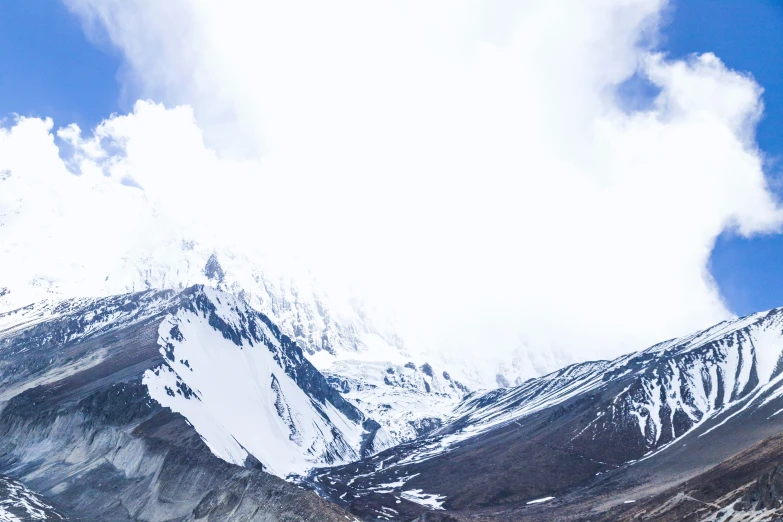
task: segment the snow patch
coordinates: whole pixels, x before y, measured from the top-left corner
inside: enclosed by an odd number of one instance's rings
[[[526,505],[544,503],[554,499],[556,497],[550,496],[546,497],[545,497],[533,500],[526,502]]]
[[[400,496],[404,499],[435,510],[443,510],[442,504],[446,501],[446,497],[441,495],[424,493],[422,489],[415,489],[411,490],[403,491]]]
[[[249,453],[263,464],[265,470],[281,477],[300,474],[317,465],[346,463],[358,459],[364,431],[360,423],[349,419],[329,401],[320,402],[307,395],[280,365],[283,358],[279,341],[265,324],[252,323],[257,330],[255,338],[233,336],[231,331],[238,332],[252,328],[247,319],[252,313],[231,296],[206,288],[204,292],[215,309],[213,313],[233,329],[227,332],[216,329],[217,320],[206,311],[182,309],[167,317],[159,326],[160,351],[167,363],[145,373],[143,381],[153,399],[187,418],[214,454],[230,463],[243,465]]]

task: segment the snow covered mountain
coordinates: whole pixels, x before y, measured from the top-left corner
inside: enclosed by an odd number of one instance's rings
[[[398,358],[406,353],[401,339],[376,327],[363,313],[360,303],[348,303],[334,299],[320,289],[309,273],[303,270],[292,276],[293,269],[275,270],[273,262],[267,259],[259,263],[226,250],[219,254],[193,240],[181,239],[167,239],[158,244],[125,252],[120,266],[107,267],[62,280],[42,276],[20,281],[4,280],[0,296],[0,311],[16,308],[45,299],[60,299],[87,296],[107,296],[153,289],[182,289],[197,284],[210,286],[242,297],[246,302],[278,324],[282,331],[311,355],[323,351],[332,355],[366,353],[372,348],[374,357]]]
[[[514,387],[467,396],[443,426],[426,436],[346,467],[313,471],[313,481],[325,494],[347,501],[356,514],[394,519],[412,517],[426,509],[446,509],[450,515],[478,515],[505,505],[509,511],[499,520],[551,520],[555,511],[559,520],[591,520],[586,507],[600,511],[639,495],[641,490],[672,486],[783,430],[783,308],[721,323],[689,336],[664,342],[650,348],[609,361],[580,363]],[[557,502],[534,502],[543,498],[558,498]]]
[[[78,177],[96,213],[82,213],[81,209],[65,203],[57,204],[60,193],[68,190],[74,177],[47,176],[42,172],[9,172],[0,181],[0,313],[46,300],[105,297],[141,291],[172,289],[178,292],[197,284],[234,295],[267,318],[304,351],[306,357],[318,370],[354,381],[357,375],[370,375],[377,364],[401,367],[412,360],[418,368],[429,360],[410,350],[387,319],[371,311],[360,298],[340,287],[326,287],[308,268],[271,246],[264,252],[236,250],[237,240],[223,239],[233,231],[211,229],[208,222],[183,223],[139,190],[126,188],[101,176]],[[411,387],[406,388],[407,400],[424,404],[410,420],[434,423],[445,417],[461,395],[453,395],[446,401],[442,393],[428,394],[420,385],[421,396]],[[386,428],[396,424],[398,417],[406,415],[405,404],[376,398],[376,393],[357,403],[361,411],[376,418]],[[383,441],[382,432],[374,444],[379,448],[412,438],[418,432],[406,422],[401,430],[396,428],[390,439]],[[466,373],[459,367],[441,367],[472,388],[494,383],[465,382]],[[105,215],[108,222],[96,221],[95,215]],[[115,208],[106,208],[107,199],[115,202]],[[352,394],[360,400],[356,385]],[[360,387],[369,390],[372,382]],[[364,407],[375,402],[378,407]]]
[[[269,318],[309,355],[321,352],[335,356],[348,353],[351,359],[405,360],[406,352],[401,339],[387,322],[368,313],[361,300],[342,288],[328,288],[297,260],[269,244],[262,252],[246,248],[247,237],[236,237],[242,229],[215,229],[205,212],[196,223],[186,220],[137,188],[129,187],[97,172],[77,177],[47,164],[33,170],[19,165],[8,165],[0,174],[0,313],[46,299],[59,300],[81,297],[104,297],[153,289],[182,290],[198,283],[237,295]],[[259,233],[265,224],[253,224],[253,233]]]
[[[304,270],[294,279],[283,275],[273,276],[246,258],[229,252],[219,256],[193,242],[182,241],[176,244],[164,244],[150,252],[125,258],[122,268],[97,277],[90,273],[91,280],[82,279],[84,286],[99,295],[111,295],[142,289],[185,288],[187,284],[195,283],[231,294],[253,309],[259,311],[280,328],[281,332],[304,350],[306,356],[316,367],[336,380],[352,383],[351,399],[364,414],[378,421],[386,428],[373,443],[377,450],[411,439],[422,433],[426,427],[435,428],[467,391],[452,383],[443,383],[442,372],[436,376],[412,377],[389,390],[385,369],[394,366],[402,376],[404,364],[412,365],[402,342],[395,334],[381,333],[358,304],[350,306],[321,292],[312,277]],[[0,294],[0,309],[26,305],[30,299],[48,298],[56,300],[79,292],[69,284],[51,283],[36,279],[28,283],[4,289]],[[360,377],[370,379],[363,383],[357,381]],[[304,471],[301,467],[286,472]],[[283,274],[284,270],[271,273]],[[156,377],[163,380],[165,374]]]
[[[383,431],[342,396],[270,320],[235,297],[208,287],[194,286],[179,292],[154,290],[99,299],[80,298],[57,302],[44,302],[0,314],[0,471],[41,493],[69,517],[108,520],[224,520],[230,511],[232,520],[255,520],[260,509],[270,520],[291,510],[310,520],[344,520],[341,510],[275,477],[299,474],[314,466],[349,462],[371,453],[375,436]]]

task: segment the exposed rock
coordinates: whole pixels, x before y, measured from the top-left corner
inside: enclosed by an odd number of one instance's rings
[[[217,258],[217,255],[213,253],[209,258],[204,268],[204,275],[209,279],[218,283],[222,283],[225,278],[225,273],[222,268]]]

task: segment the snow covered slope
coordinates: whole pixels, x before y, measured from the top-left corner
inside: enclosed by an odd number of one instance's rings
[[[229,462],[241,465],[251,456],[261,462],[267,471],[283,477],[293,473],[303,473],[312,466],[357,460],[361,455],[362,441],[369,436],[362,426],[365,418],[336,392],[304,357],[300,349],[262,315],[253,311],[231,295],[205,287],[199,289],[178,309],[169,313],[159,326],[159,343],[166,360],[164,364],[145,373],[143,381],[153,399],[185,417],[201,435],[214,454]]]

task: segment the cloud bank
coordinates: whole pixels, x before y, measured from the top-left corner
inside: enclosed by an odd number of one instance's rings
[[[3,271],[25,279],[44,272],[52,279],[71,277],[46,258],[53,250],[75,270],[99,261],[108,267],[133,244],[180,229],[249,254],[303,262],[330,288],[348,287],[383,315],[392,318],[409,347],[456,361],[480,358],[528,375],[567,361],[612,356],[730,317],[706,266],[716,237],[729,227],[748,234],[778,230],[782,213],[767,186],[753,131],[763,111],[761,87],[748,75],[729,70],[711,53],[677,61],[655,52],[663,1],[637,0],[496,2],[318,2],[254,3],[228,1],[66,0],[89,34],[119,48],[127,61],[121,77],[125,90],[141,100],[130,114],[111,116],[93,133],[41,120],[19,120],[0,132],[0,169],[12,175],[0,184],[0,231],[15,244],[3,252]],[[653,84],[659,93],[641,110],[629,111],[617,87],[635,75]]]

